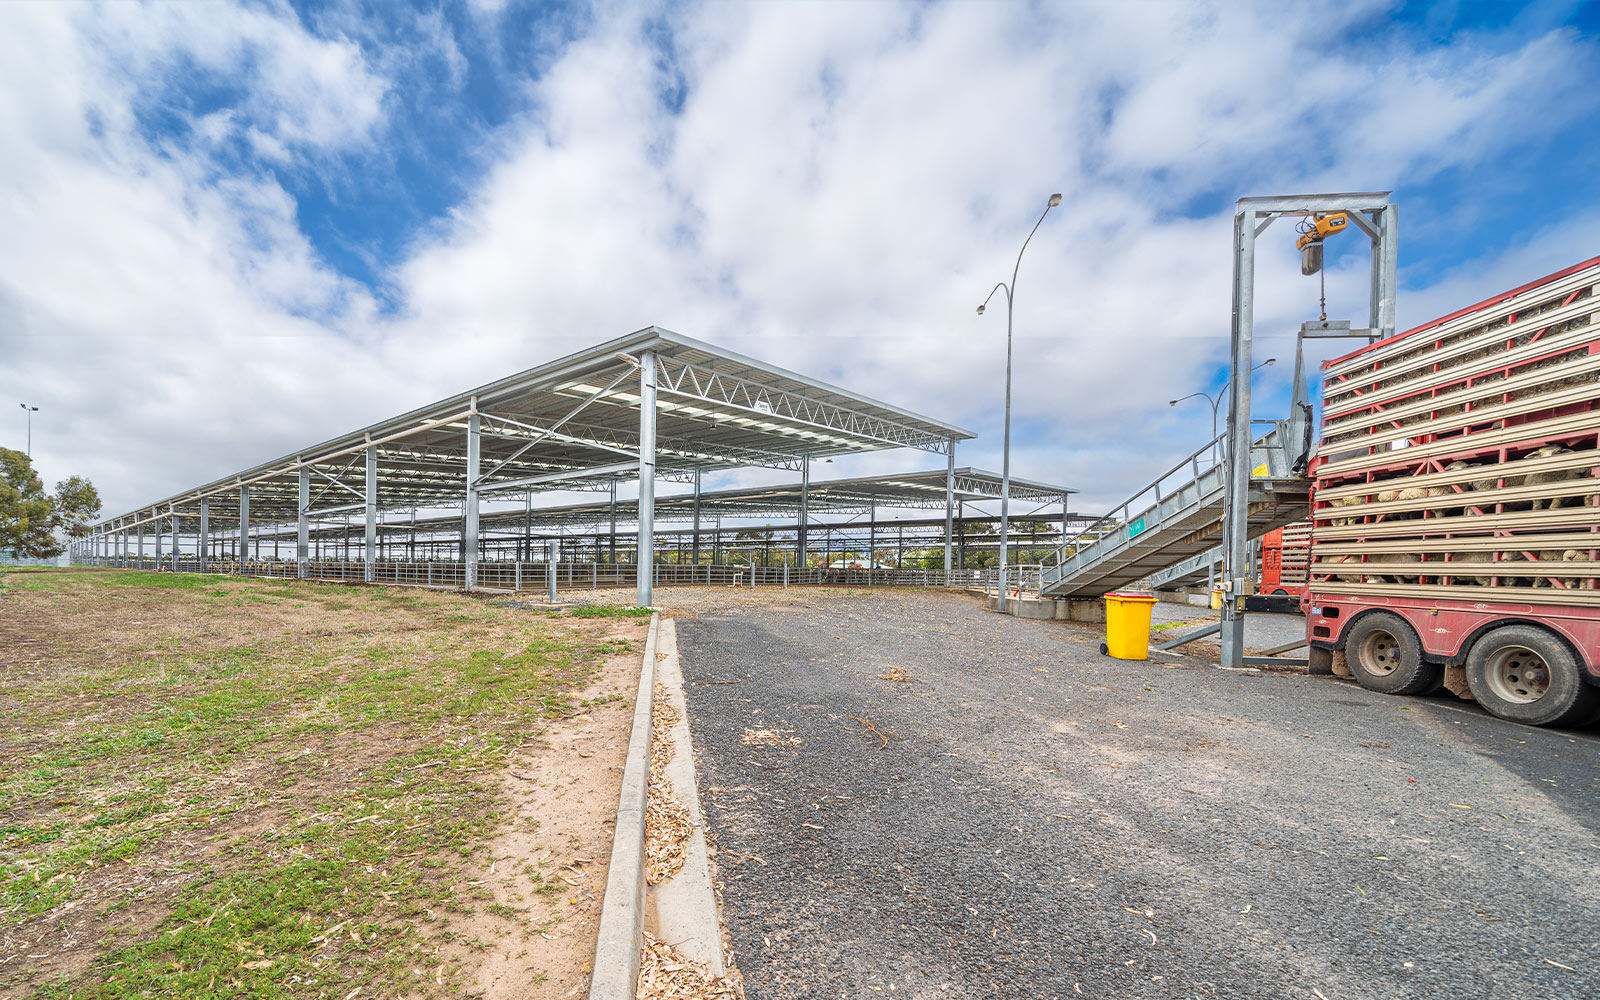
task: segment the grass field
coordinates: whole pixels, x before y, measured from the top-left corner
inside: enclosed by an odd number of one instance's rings
[[[585,619],[440,592],[117,571],[12,572],[0,579],[0,995],[41,997],[417,997],[480,992],[483,955],[523,958],[537,984],[541,950],[595,893],[574,893],[600,854],[577,834],[542,844],[539,779],[521,796],[509,792],[507,772],[537,763],[554,727],[622,725],[647,621],[620,607]],[[498,858],[496,844],[516,834],[528,857]],[[610,759],[588,752],[585,766],[604,773]]]

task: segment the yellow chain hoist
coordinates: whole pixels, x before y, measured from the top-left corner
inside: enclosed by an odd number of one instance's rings
[[[1300,235],[1295,244],[1300,251],[1302,274],[1307,276],[1323,273],[1324,257],[1323,242],[1327,237],[1343,231],[1348,225],[1347,213],[1340,212],[1301,219],[1296,228]],[[1322,281],[1320,301],[1321,319],[1326,321],[1325,276]]]

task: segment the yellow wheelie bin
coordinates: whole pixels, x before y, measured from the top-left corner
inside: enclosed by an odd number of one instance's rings
[[[1148,660],[1150,628],[1155,597],[1147,594],[1119,592],[1105,594],[1106,610],[1107,639],[1102,645],[1102,652],[1122,660]]]

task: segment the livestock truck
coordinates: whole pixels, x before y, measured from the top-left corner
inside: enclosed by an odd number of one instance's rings
[[[1322,365],[1323,433],[1308,467],[1313,480],[1309,582],[1304,604],[1312,671],[1348,675],[1369,689],[1392,694],[1450,693],[1475,699],[1493,715],[1531,725],[1580,725],[1600,714],[1600,326],[1599,256]]]

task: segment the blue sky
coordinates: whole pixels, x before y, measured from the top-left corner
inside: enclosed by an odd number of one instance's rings
[[[1018,289],[1018,474],[1082,488],[1085,508],[1106,505],[1205,440],[1208,420],[1167,408],[1166,399],[1223,382],[1230,209],[1239,195],[1392,188],[1401,207],[1401,324],[1414,323],[1599,252],[1592,178],[1600,171],[1600,4],[974,4],[531,4],[482,0],[439,4],[6,4],[0,13],[0,173],[0,226],[17,237],[0,250],[0,387],[42,407],[34,439],[46,477],[89,473],[117,509],[654,322],[979,430],[962,462],[998,468],[1004,320],[972,315],[1052,190],[1067,196],[1030,247]],[[1259,284],[1262,349],[1286,360],[1261,376],[1259,416],[1288,398],[1287,331],[1316,313],[1316,284],[1297,276],[1288,227],[1270,232]],[[1330,315],[1364,318],[1366,247],[1349,234],[1329,244]],[[927,466],[927,455],[870,457],[838,474]]]

